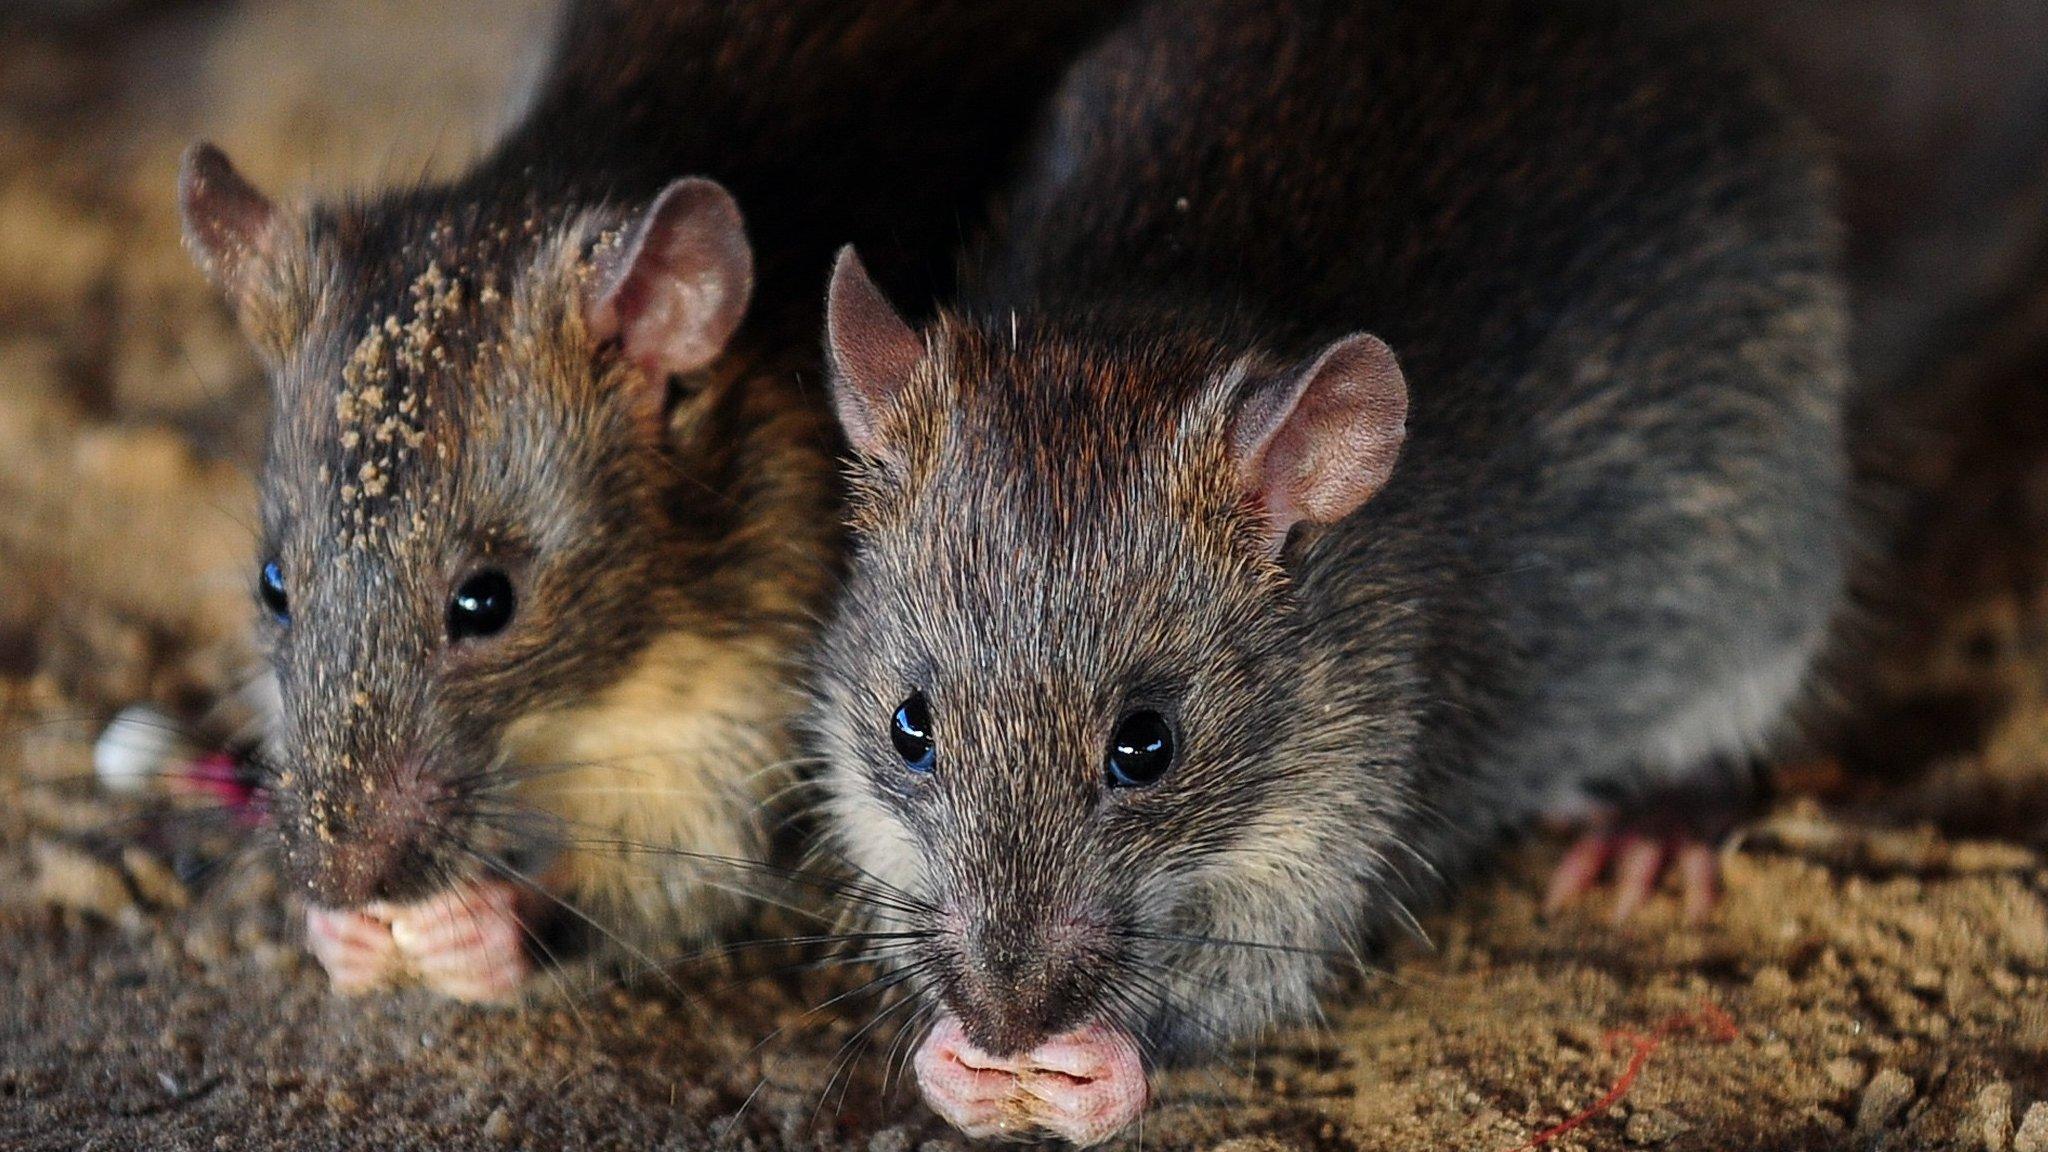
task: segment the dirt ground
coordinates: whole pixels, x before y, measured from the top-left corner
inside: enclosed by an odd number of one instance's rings
[[[446,168],[483,141],[538,16],[539,0],[249,0],[160,6],[116,25],[88,17],[61,33],[0,23],[0,1148],[717,1148],[958,1152],[894,1072],[888,1039],[848,1044],[876,1006],[860,998],[814,1013],[856,978],[702,960],[626,987],[586,982],[521,1011],[472,1010],[413,995],[335,999],[300,950],[295,916],[261,867],[206,870],[225,838],[91,788],[90,742],[109,714],[139,699],[194,713],[249,673],[250,486],[265,400],[253,363],[177,245],[171,188],[179,149],[200,132],[215,138],[266,188],[332,188]],[[1138,1139],[1145,1148],[1512,1151],[1623,1088],[1611,1105],[1546,1145],[1559,1148],[2048,1150],[2048,596],[2042,593],[2048,522],[2048,290],[2020,290],[1933,375],[1947,421],[1881,462],[1909,482],[1899,501],[1910,527],[1883,597],[1884,639],[1852,660],[1855,714],[1823,753],[1784,767],[1787,797],[1727,854],[1727,899],[1707,928],[1686,930],[1666,898],[1626,932],[1608,928],[1598,904],[1544,923],[1534,904],[1556,844],[1532,842],[1390,957],[1388,970],[1332,1000],[1327,1021],[1172,1079]]]

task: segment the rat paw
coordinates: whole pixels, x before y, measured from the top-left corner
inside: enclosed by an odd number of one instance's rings
[[[328,975],[332,989],[344,995],[353,995],[397,984],[407,968],[386,922],[363,912],[313,907],[307,910],[308,947]]]
[[[1666,875],[1676,874],[1681,894],[1682,921],[1689,926],[1704,923],[1718,899],[1720,884],[1718,852],[1715,844],[1684,833],[1647,834],[1613,825],[1588,831],[1568,850],[1553,873],[1542,904],[1544,916],[1552,916],[1597,887],[1603,875],[1611,875],[1615,896],[1609,919],[1617,926],[1629,920],[1646,904]]]
[[[479,1003],[503,1003],[515,999],[535,967],[526,947],[527,928],[522,916],[526,902],[524,891],[505,881],[485,880],[464,883],[419,903],[379,909],[389,917],[388,936],[410,970],[425,986],[454,999]]]
[[[1707,769],[1693,779],[1627,799],[1608,796],[1591,815],[1564,822],[1583,831],[1555,868],[1542,905],[1544,916],[1552,916],[1599,886],[1605,876],[1615,891],[1609,920],[1617,926],[1626,922],[1644,907],[1668,875],[1677,878],[1683,923],[1692,927],[1705,922],[1720,897],[1720,847],[1741,824],[1762,810],[1770,787],[1754,769],[1743,772]]]

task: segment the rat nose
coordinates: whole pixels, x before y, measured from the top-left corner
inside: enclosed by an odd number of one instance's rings
[[[1028,918],[987,916],[966,935],[960,971],[950,983],[961,1024],[977,1045],[999,1055],[1026,1050],[1075,1023],[1086,1014],[1101,983],[1100,971],[1109,959],[1109,934],[1101,926],[1073,917],[1034,921]]]
[[[431,812],[417,787],[356,782],[347,787],[318,784],[289,799],[289,812],[282,824],[287,869],[311,900],[326,908],[356,908],[378,900],[403,899],[416,892],[430,870],[422,859],[422,840]]]
[[[371,843],[366,838],[351,835],[337,838],[334,842],[305,845],[287,853],[292,873],[308,896],[319,906],[338,909],[358,908],[390,896],[389,883],[395,872],[395,860],[402,852],[386,845]]]

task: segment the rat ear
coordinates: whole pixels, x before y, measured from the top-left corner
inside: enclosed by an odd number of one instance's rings
[[[1303,371],[1274,378],[1252,391],[1240,404],[1230,429],[1231,447],[1245,479],[1269,518],[1270,550],[1276,556],[1296,522],[1327,524],[1344,518],[1376,494],[1389,478],[1405,436],[1408,389],[1391,349],[1374,335],[1356,334],[1333,342]]]
[[[724,188],[711,180],[685,177],[664,188],[628,232],[616,256],[608,262],[587,305],[586,319],[594,336],[601,341],[617,338],[625,355],[658,383],[708,365],[722,353],[744,317],[753,287],[753,257],[738,206]]]
[[[827,343],[832,369],[834,403],[850,446],[863,455],[880,459],[891,454],[879,435],[881,415],[909,382],[926,349],[923,341],[874,284],[852,246],[846,246],[838,255],[829,286],[827,308]]]
[[[189,147],[182,160],[179,189],[185,243],[203,272],[240,312],[260,285],[259,270],[278,250],[280,233],[279,213],[272,203],[236,170],[225,154],[211,143],[201,142]]]

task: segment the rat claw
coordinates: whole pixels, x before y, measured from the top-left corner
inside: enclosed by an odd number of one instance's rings
[[[1705,922],[1719,897],[1719,860],[1712,846],[1698,842],[1687,842],[1678,849],[1677,863],[1682,895],[1682,916],[1686,925],[1697,926]]]
[[[1590,813],[1582,806],[1566,806],[1550,814],[1585,830],[1559,860],[1545,893],[1543,913],[1550,916],[1596,887],[1604,873],[1615,891],[1608,919],[1618,927],[1645,908],[1668,874],[1677,882],[1681,922],[1688,927],[1705,923],[1720,895],[1718,845],[1749,817],[1760,811],[1765,788],[1753,771],[1746,780],[1732,779],[1725,773],[1709,773],[1692,780],[1644,792],[1623,802],[1599,802]]]
[[[1631,918],[1653,895],[1667,859],[1667,844],[1659,839],[1633,835],[1623,836],[1616,854],[1614,873],[1615,877],[1616,899],[1610,914],[1610,922],[1618,926]]]
[[[339,994],[354,995],[392,984],[403,968],[402,958],[386,923],[358,911],[309,908],[307,914],[308,947],[329,977],[331,987]]]
[[[1555,869],[1542,903],[1542,915],[1553,916],[1593,888],[1612,854],[1615,844],[1614,838],[1603,831],[1594,831],[1584,835],[1568,850]]]

